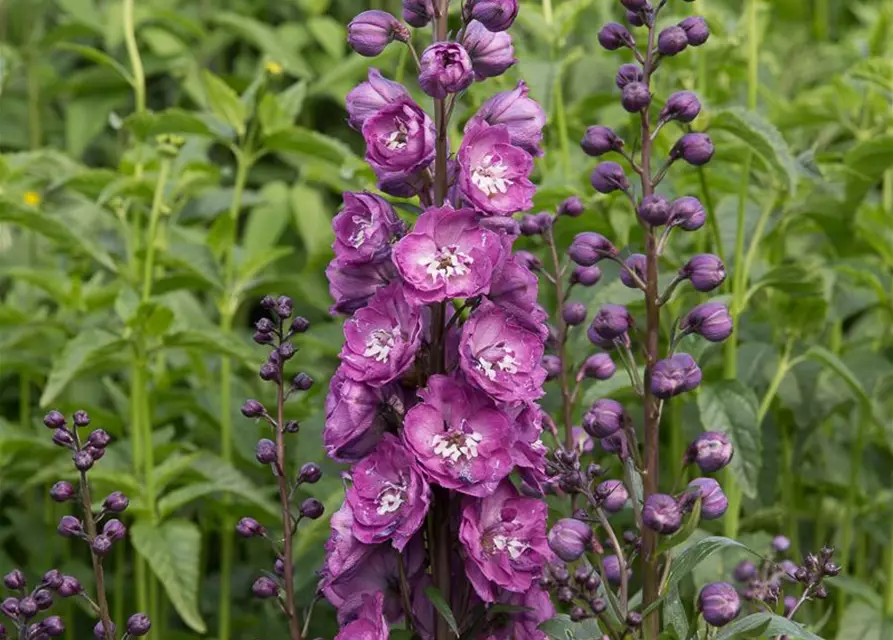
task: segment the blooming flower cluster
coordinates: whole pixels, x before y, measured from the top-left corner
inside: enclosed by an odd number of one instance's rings
[[[455,102],[469,85],[503,73],[515,62],[509,29],[518,11],[517,0],[466,1],[455,40],[447,40],[445,0],[403,0],[403,18],[415,28],[435,22],[435,41],[417,58],[419,88],[434,100],[433,118],[402,85],[386,79],[376,70],[346,98],[349,123],[365,137],[367,159],[384,194],[405,198],[417,197],[423,210],[410,230],[384,196],[369,192],[344,194],[344,207],[334,220],[334,258],[327,270],[335,313],[346,314],[341,362],[329,388],[324,443],[330,458],[351,464],[344,503],[334,517],[320,589],[338,610],[342,638],[387,638],[387,624],[402,619],[423,638],[444,638],[445,621],[432,604],[433,589],[448,603],[462,631],[478,623],[481,638],[546,638],[536,627],[555,611],[538,581],[553,555],[547,543],[546,504],[534,496],[546,483],[542,409],[537,405],[547,373],[543,365],[546,313],[537,303],[537,280],[524,256],[511,250],[520,230],[511,215],[530,209],[535,188],[530,180],[546,117],[523,83],[486,101],[465,126],[462,143],[453,155],[448,148],[446,132]],[[355,17],[347,39],[358,54],[373,55],[396,39],[412,46],[408,26],[394,17],[374,10]],[[489,605],[502,604],[511,614],[489,615]]]

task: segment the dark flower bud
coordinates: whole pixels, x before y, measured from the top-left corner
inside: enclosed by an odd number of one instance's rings
[[[300,428],[300,424],[295,420],[288,420],[285,425],[284,429],[285,433],[289,433],[291,434],[298,433]]]
[[[275,331],[275,326],[271,319],[264,316],[255,323],[255,327],[256,331],[260,333],[271,334]]]
[[[259,372],[259,376],[266,381],[278,381],[279,377],[279,370],[278,366],[270,362],[266,362],[261,368]]]
[[[12,590],[20,590],[25,588],[26,584],[26,580],[24,574],[19,569],[15,569],[4,575],[3,582],[6,587]]]
[[[103,458],[105,454],[105,449],[101,448],[98,448],[88,444],[85,449],[86,452],[89,453],[93,460],[95,462]]]
[[[599,353],[591,356],[584,362],[583,368],[583,372],[586,377],[601,380],[606,380],[611,378],[616,371],[616,365],[608,353]]]
[[[687,43],[692,46],[699,46],[705,43],[709,37],[709,29],[703,17],[699,16],[693,16],[685,19],[679,23],[679,27],[684,30],[687,38]]]
[[[103,534],[113,542],[123,539],[126,535],[127,528],[119,519],[110,519],[105,524],[103,528]]]
[[[538,235],[543,232],[536,215],[528,214],[523,216],[520,222],[520,230],[523,235],[528,237]]]
[[[651,95],[647,85],[643,82],[631,82],[623,87],[621,97],[621,103],[624,109],[631,113],[637,113],[647,108],[651,101]]]
[[[83,530],[81,522],[75,516],[67,515],[62,517],[56,531],[64,537],[77,537],[82,534]]]
[[[420,59],[420,66],[419,85],[426,94],[436,99],[445,99],[448,95],[458,93],[468,88],[474,81],[475,77],[471,59],[467,51],[461,44],[454,42],[435,42],[424,50]]]
[[[687,133],[680,138],[671,150],[670,155],[671,160],[683,159],[690,164],[696,166],[701,166],[707,164],[714,155],[715,149],[712,141],[708,135],[703,133]]]
[[[641,27],[645,25],[645,21],[641,13],[630,11],[626,11],[626,19],[629,24],[635,27]]]
[[[604,25],[598,33],[598,40],[602,47],[612,51],[624,47],[635,48],[635,40],[626,27],[617,23],[611,22]]]
[[[96,429],[90,433],[87,441],[89,445],[95,448],[102,449],[106,448],[111,441],[111,437],[104,429]]]
[[[520,227],[517,221],[512,218],[501,216],[491,216],[479,219],[478,223],[481,227],[494,232],[511,237],[516,237],[521,234]]]
[[[9,597],[0,602],[0,613],[11,619],[16,619],[19,614],[19,600],[14,597]]]
[[[602,613],[606,610],[607,606],[606,602],[602,597],[598,597],[591,600],[589,604],[590,607],[597,616]]]
[[[642,622],[642,615],[638,612],[632,611],[627,614],[626,620],[626,624],[630,627],[636,628],[640,626]]]
[[[533,272],[539,271],[542,267],[542,262],[532,253],[523,250],[515,252],[515,257],[519,263],[530,271]]]
[[[748,560],[743,560],[735,567],[733,575],[735,579],[740,582],[747,582],[758,574],[758,570],[755,564]]]
[[[262,537],[265,533],[265,528],[255,519],[248,517],[244,517],[237,523],[236,530],[239,535],[246,538],[255,537]]]
[[[558,585],[566,585],[570,579],[570,575],[567,566],[563,563],[554,562],[549,565],[549,570]]]
[[[712,626],[720,627],[732,621],[739,614],[741,607],[740,598],[733,585],[723,582],[717,582],[706,585],[701,591],[698,598],[698,609],[706,622]]]
[[[783,535],[778,535],[773,538],[772,543],[772,547],[776,552],[783,553],[789,550],[791,545],[790,539]]]
[[[670,211],[670,219],[669,224],[672,226],[678,226],[686,231],[694,231],[702,227],[706,219],[706,213],[699,200],[693,197],[687,196],[676,199],[672,204]]]
[[[571,494],[575,493],[581,489],[585,482],[585,480],[580,472],[575,470],[571,470],[561,475],[559,479],[559,487],[566,493]]]
[[[51,637],[57,637],[62,636],[65,632],[65,624],[59,616],[50,616],[43,620],[40,624],[42,632]]]
[[[699,386],[702,378],[702,373],[694,359],[688,354],[680,353],[658,362],[653,369],[651,381],[651,391],[657,397],[664,400],[679,394],[693,390]]]
[[[695,289],[702,292],[709,292],[721,285],[726,277],[726,271],[723,263],[719,257],[711,254],[700,254],[691,258],[679,271],[679,275],[690,280]]]
[[[601,270],[595,266],[583,267],[585,266],[576,266],[571,274],[570,279],[571,284],[579,284],[588,287],[593,286],[599,282],[601,278]]]
[[[571,302],[565,304],[562,308],[562,317],[567,324],[571,326],[576,326],[585,322],[587,311],[586,307],[583,303],[575,302]]]
[[[479,21],[489,30],[493,32],[501,32],[510,28],[519,12],[519,0],[470,0],[465,5],[466,14],[472,19]]]
[[[561,373],[562,367],[561,359],[555,355],[544,355],[542,359],[541,363],[546,372],[546,380],[553,380],[559,377]]]
[[[560,520],[553,526],[548,535],[548,543],[553,552],[565,562],[572,562],[580,558],[590,547],[593,534],[590,525],[572,518],[565,518]]]
[[[55,590],[59,589],[63,582],[64,575],[56,569],[52,569],[44,574],[42,578],[42,583],[46,585],[49,589]]]
[[[785,617],[789,617],[794,610],[797,604],[798,600],[795,596],[785,596],[783,602],[784,609],[784,613]]]
[[[629,494],[623,482],[616,480],[607,480],[600,483],[596,488],[595,495],[599,500],[604,510],[610,513],[616,513],[622,510],[629,499]]]
[[[603,155],[612,151],[616,151],[622,149],[624,145],[623,140],[616,135],[610,128],[602,126],[590,126],[587,129],[581,141],[581,147],[585,153],[591,156],[596,157]]]
[[[83,410],[79,410],[74,413],[73,417],[73,421],[76,427],[85,427],[90,424],[90,420],[89,416],[87,412]]]
[[[113,513],[122,513],[129,507],[129,500],[126,495],[119,491],[115,491],[105,498],[103,505],[105,509]]]
[[[591,267],[603,259],[617,254],[617,250],[608,239],[600,234],[593,232],[584,232],[576,235],[569,248],[568,253],[572,261],[579,265],[586,267]]]
[[[83,592],[83,588],[79,581],[74,576],[63,576],[62,582],[57,591],[60,596],[64,598],[76,596]]]
[[[621,0],[621,4],[628,10],[634,12],[638,12],[644,10],[648,8],[649,4],[648,0]]]
[[[627,64],[621,65],[615,77],[615,83],[618,88],[622,90],[628,85],[632,83],[641,83],[644,79],[644,74],[642,69],[638,64],[628,63]]]
[[[694,93],[687,91],[681,91],[675,93],[670,96],[660,114],[660,120],[664,121],[677,120],[681,122],[688,123],[692,122],[699,114],[701,109],[701,105],[697,97]]]
[[[276,461],[277,457],[277,452],[276,443],[268,439],[260,439],[256,446],[256,459],[263,464],[270,464]]]
[[[43,420],[44,423],[48,428],[59,429],[65,427],[66,421],[62,413],[56,410],[53,410],[46,414]]]
[[[75,489],[69,482],[61,481],[54,484],[50,491],[51,498],[56,502],[65,502],[74,498],[75,494]]]
[[[805,565],[810,572],[817,572],[819,567],[819,561],[818,557],[814,554],[810,553],[811,554],[807,554],[805,561]]]
[[[627,332],[633,324],[633,320],[625,306],[612,304],[606,304],[601,307],[592,322],[592,329],[604,338],[611,339],[618,338]]]
[[[620,278],[623,284],[630,288],[640,288],[629,272],[633,272],[638,277],[641,282],[645,282],[647,278],[646,276],[647,258],[644,254],[632,254],[623,262],[626,268],[620,270]]]
[[[800,582],[805,583],[809,581],[809,572],[806,567],[796,567],[793,572],[793,580]],[[786,572],[788,577],[792,577],[790,573]]]
[[[681,528],[683,512],[675,498],[665,494],[658,494],[649,495],[645,501],[642,512],[643,523],[652,530],[662,534],[673,534]]]
[[[557,600],[563,604],[570,604],[574,601],[575,597],[574,590],[567,586],[564,586],[557,589]]]
[[[623,462],[629,458],[629,444],[625,434],[621,431],[616,431],[613,435],[600,439],[600,444],[603,450],[608,453],[616,454]]]
[[[248,400],[241,406],[241,411],[244,416],[248,418],[253,418],[261,416],[265,413],[265,408],[261,403],[255,400]]]
[[[661,54],[665,56],[673,56],[683,51],[689,44],[686,31],[681,26],[671,26],[662,30],[658,37],[658,49]]]
[[[622,167],[618,164],[614,162],[603,162],[596,166],[591,176],[590,180],[593,187],[599,192],[604,194],[608,194],[618,190],[628,190],[630,185]]]
[[[273,344],[275,340],[272,333],[267,333],[256,331],[253,335],[253,340],[258,344],[264,345],[267,344]]]
[[[129,617],[126,624],[127,633],[135,637],[146,636],[151,628],[151,621],[148,616],[142,613],[136,613]]]
[[[292,314],[293,310],[293,302],[291,298],[287,296],[281,296],[277,299],[275,312],[280,318],[285,319],[289,318]],[[399,25],[404,28],[403,25]]]
[[[591,592],[595,592],[601,584],[601,579],[599,575],[593,570],[587,578],[584,586],[587,591]]]
[[[835,550],[833,546],[823,546],[820,551],[822,557],[824,561],[828,561],[833,555]]]
[[[581,199],[577,196],[571,196],[564,200],[559,206],[557,212],[558,217],[562,215],[573,218],[581,216],[585,211],[585,206]]]
[[[589,435],[598,438],[606,438],[612,435],[622,428],[628,417],[624,408],[619,402],[608,398],[603,398],[596,401],[584,415],[582,426]]]
[[[89,450],[84,449],[75,453],[74,458],[74,464],[77,469],[82,472],[88,471],[94,465],[94,457]]]
[[[278,347],[277,351],[283,362],[291,359],[296,353],[296,349],[294,345],[290,343],[284,343]]]
[[[298,482],[303,483],[314,484],[320,480],[322,476],[322,471],[318,464],[310,462],[303,464],[298,475]]]
[[[306,318],[302,316],[296,316],[293,320],[291,324],[291,331],[296,334],[300,334],[304,333],[309,330],[311,325],[310,321]]]
[[[255,597],[262,599],[269,599],[277,596],[279,592],[279,588],[276,582],[270,578],[265,576],[257,579],[252,586],[252,592]]]
[[[292,382],[292,388],[298,390],[302,391],[306,391],[310,389],[313,385],[313,379],[307,374],[302,372],[295,376]]]
[[[621,583],[621,570],[619,558],[615,555],[606,555],[602,560],[604,568],[605,576],[610,584],[614,586],[619,586]]]
[[[589,576],[592,572],[592,569],[584,564],[580,564],[576,569],[574,573],[574,579],[577,584],[583,586]]]
[[[429,23],[433,16],[433,5],[432,0],[403,0],[402,5],[402,17],[407,23],[416,28],[423,28]]]
[[[823,574],[827,576],[834,577],[838,576],[841,570],[840,566],[830,562],[828,562],[823,565],[822,570]]]
[[[637,212],[640,218],[646,223],[653,227],[664,225],[670,220],[670,201],[662,195],[655,194],[644,197],[638,207]]]
[[[104,624],[101,620],[94,625],[93,630],[93,636],[98,639],[105,640],[107,637]],[[114,638],[117,630],[115,623],[110,623],[110,631]]]
[[[262,298],[260,302],[260,306],[266,310],[271,311],[276,308],[276,299],[269,295],[267,295]]]
[[[700,495],[701,501],[701,517],[706,520],[711,520],[719,518],[724,514],[728,507],[728,500],[718,482],[711,478],[702,478],[693,479],[688,485],[689,489],[696,491]]]
[[[733,321],[727,307],[723,304],[716,302],[709,302],[697,306],[688,313],[680,324],[680,330],[685,333],[695,333],[711,342],[721,342],[728,338],[733,332]]]
[[[322,516],[324,512],[324,505],[318,500],[314,498],[309,498],[304,500],[300,507],[300,512],[301,516],[314,520]]]
[[[91,546],[92,552],[101,557],[107,555],[111,550],[112,544],[112,540],[103,534],[99,534],[93,539]]]
[[[813,592],[813,596],[818,599],[823,600],[827,598],[828,594],[826,587],[823,585],[819,585]]]
[[[571,620],[575,622],[579,622],[589,617],[585,611],[582,607],[576,606],[571,609],[570,616]]]
[[[277,557],[274,563],[274,573],[279,576],[284,576],[285,570],[285,565],[284,561],[281,557]]]
[[[72,447],[74,444],[74,436],[65,428],[60,428],[55,430],[52,440],[56,445],[64,447]]]
[[[408,28],[390,14],[384,11],[376,10],[368,10],[359,14],[349,23],[347,39],[352,49],[361,55],[367,57],[374,57],[381,54],[390,42],[396,40],[407,42],[410,37]]]
[[[734,452],[732,444],[724,433],[718,432],[706,432],[699,435],[688,448],[685,459],[686,463],[696,463],[704,473],[716,472],[728,465],[732,458]]]

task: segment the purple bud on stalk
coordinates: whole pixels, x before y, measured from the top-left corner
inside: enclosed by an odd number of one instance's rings
[[[255,537],[262,537],[265,533],[265,528],[256,520],[249,517],[244,517],[237,523],[236,530],[239,535],[246,538]]]
[[[61,519],[56,531],[64,537],[77,537],[81,535],[83,531],[82,524],[76,517],[69,515],[65,515]]]
[[[747,559],[739,563],[735,568],[733,574],[735,579],[740,582],[746,582],[757,575],[758,570],[755,564]]]
[[[681,528],[683,512],[676,499],[669,495],[657,493],[646,497],[642,512],[643,523],[652,530],[662,534],[673,534]]]
[[[95,462],[103,458],[105,454],[105,449],[96,447],[89,444],[85,447],[85,451],[90,454],[94,462]]]
[[[504,31],[510,28],[518,14],[519,8],[519,0],[469,0],[464,7],[467,15],[480,22],[488,29],[495,32]]]
[[[542,268],[542,264],[538,257],[527,251],[521,251],[515,252],[515,257],[519,262],[519,263],[530,271],[535,272]]]
[[[43,420],[44,423],[48,428],[59,429],[65,426],[66,422],[65,418],[62,413],[56,410],[53,410],[46,414]]]
[[[293,320],[290,328],[292,332],[296,334],[300,334],[304,333],[309,330],[311,325],[310,321],[306,318],[302,316],[296,316]]]
[[[720,627],[729,623],[737,616],[741,608],[740,597],[733,585],[723,582],[717,582],[706,585],[699,594],[697,606],[705,621],[711,626]]]
[[[512,38],[507,32],[492,32],[477,21],[473,20],[466,26],[463,44],[471,61],[475,79],[479,80],[500,76],[516,63]]]
[[[626,269],[620,269],[620,278],[622,283],[629,288],[638,288],[637,284],[628,271],[634,272],[643,283],[646,279],[647,257],[643,254],[631,254],[624,262]]]
[[[706,432],[699,435],[688,448],[685,457],[685,463],[696,463],[703,472],[708,473],[716,472],[728,465],[733,456],[734,450],[732,445],[725,433],[717,432]]]
[[[628,420],[628,416],[622,404],[612,399],[603,398],[596,401],[584,415],[582,425],[585,431],[594,438],[606,438],[618,432]]]
[[[280,375],[278,366],[271,362],[267,362],[259,369],[259,375],[262,380],[267,381],[278,381]]]
[[[622,47],[635,48],[635,40],[627,28],[617,23],[611,22],[604,25],[598,33],[598,40],[602,47],[610,51],[616,50]]]
[[[300,505],[300,512],[301,516],[314,520],[322,516],[324,512],[324,505],[318,500],[314,498],[308,498]]]
[[[299,432],[300,426],[299,422],[295,420],[287,420],[284,429],[285,433],[295,434]]]
[[[309,462],[302,465],[297,478],[298,483],[315,484],[322,478],[322,469],[315,463]]]
[[[702,378],[702,374],[697,364],[689,354],[680,353],[658,362],[654,367],[651,380],[651,391],[657,397],[664,400],[685,392],[691,391],[698,387]]]
[[[6,574],[3,579],[3,582],[6,587],[13,590],[20,590],[25,588],[26,584],[26,580],[24,574],[18,569],[14,569]]]
[[[676,120],[685,123],[691,123],[699,114],[701,109],[701,105],[697,97],[694,93],[687,91],[679,91],[670,96],[660,114],[660,120],[665,121]]]
[[[783,602],[784,610],[784,614],[786,617],[791,615],[797,605],[798,599],[793,596],[785,596]]]
[[[255,400],[248,400],[241,406],[241,411],[244,416],[248,418],[253,418],[261,416],[265,413],[265,408],[261,403]]]
[[[586,377],[601,380],[606,380],[611,378],[616,371],[616,365],[608,353],[599,353],[591,356],[584,362],[583,368],[583,372]]]
[[[541,211],[534,216],[536,220],[539,227],[544,231],[551,229],[554,223],[554,219],[553,214],[548,211]]]
[[[706,212],[698,199],[689,196],[685,196],[677,199],[672,203],[670,211],[670,225],[679,227],[686,231],[694,231],[702,227],[706,219]]]
[[[27,596],[19,600],[18,607],[19,616],[28,619],[33,618],[39,612],[39,608],[33,597]]]
[[[301,391],[308,391],[313,385],[313,379],[307,374],[302,372],[297,374],[292,381],[292,388]]]
[[[9,597],[0,602],[0,613],[11,619],[16,619],[19,614],[19,600],[14,597]]]
[[[619,480],[606,480],[597,485],[595,495],[601,502],[602,507],[609,513],[616,513],[622,510],[630,497],[624,484]]]
[[[778,535],[773,538],[772,542],[772,546],[775,551],[781,553],[788,551],[791,545],[790,539],[783,535]]]
[[[643,10],[647,8],[649,4],[648,0],[620,0],[621,4],[629,11],[638,12]]]
[[[127,633],[135,637],[146,636],[151,628],[151,621],[149,617],[142,613],[136,613],[129,617],[126,624]]]
[[[277,596],[279,592],[279,588],[276,582],[270,578],[265,576],[257,579],[252,586],[252,592],[255,597],[262,599],[269,599]]]
[[[647,108],[651,101],[651,95],[647,85],[643,82],[632,82],[625,85],[622,90],[621,103],[624,109],[631,113],[637,113]]]
[[[426,26],[433,17],[433,0],[403,0],[402,5],[402,17],[407,23],[416,28],[422,28]]]
[[[256,322],[255,325],[257,332],[262,333],[273,333],[275,329],[275,325],[273,324],[272,320],[266,317],[263,317]]]
[[[645,25],[645,22],[639,12],[627,11],[626,16],[627,21],[634,27],[641,27]]]
[[[652,227],[662,226],[668,222],[670,218],[670,203],[668,199],[659,194],[652,194],[643,198],[637,209],[638,217]]]
[[[93,630],[93,636],[101,640],[105,640],[107,636],[105,630],[104,623],[100,620],[94,625]],[[113,637],[115,637],[116,631],[116,626],[114,623],[110,623],[110,630]]]
[[[57,637],[62,636],[65,632],[65,624],[59,616],[49,616],[40,623],[40,628],[43,633],[50,637]]]
[[[678,160],[680,157],[693,166],[701,166],[707,164],[714,155],[715,148],[709,136],[703,133],[687,133],[680,138],[671,150],[670,155],[671,160]]]
[[[695,289],[702,292],[709,292],[721,285],[726,277],[725,267],[719,257],[711,254],[700,254],[691,258],[679,271],[679,275],[690,280]]]
[[[72,447],[74,444],[74,438],[70,431],[69,432],[65,427],[56,429],[51,440],[58,446],[65,447]]]
[[[282,361],[287,361],[291,359],[296,353],[296,349],[294,345],[290,343],[285,343],[278,347],[277,351]]]
[[[73,460],[75,466],[79,471],[84,472],[88,471],[94,465],[94,457],[89,450],[84,449],[75,453]]]
[[[120,520],[114,519],[109,519],[103,527],[103,534],[113,542],[123,539],[126,535],[127,528]]]
[[[661,54],[665,56],[674,56],[684,50],[689,45],[687,33],[681,26],[671,26],[662,30],[658,37],[658,49]]]
[[[53,485],[49,493],[52,500],[56,502],[65,502],[74,498],[76,493],[74,487],[69,483],[65,481],[59,481]]]
[[[596,166],[591,176],[591,184],[597,191],[604,194],[608,194],[618,190],[627,190],[630,185],[622,167],[618,164],[614,162],[603,162]]]
[[[347,39],[351,48],[362,56],[373,57],[381,54],[390,42],[397,40],[408,43],[410,36],[408,28],[393,16],[385,11],[377,10],[368,10],[359,14],[349,23]]]
[[[617,250],[609,240],[600,234],[593,232],[584,232],[576,235],[569,248],[568,253],[572,261],[579,265],[586,267],[591,267],[603,259],[617,255]]]
[[[615,555],[607,555],[602,558],[606,578],[611,585],[618,586],[621,584],[621,571],[619,558]]]
[[[90,420],[89,416],[87,412],[83,410],[77,410],[73,415],[73,421],[76,427],[85,427],[90,424]]]
[[[101,557],[107,555],[111,550],[113,541],[103,534],[100,534],[95,537],[91,543],[91,549],[96,555]]]
[[[425,93],[436,99],[444,99],[450,94],[458,93],[469,87],[475,79],[471,60],[466,50],[460,44],[452,42],[436,42],[425,49],[421,57],[419,81],[420,86]]]
[[[271,464],[277,460],[277,452],[276,443],[268,439],[260,439],[256,446],[256,459],[263,464]]]
[[[274,344],[275,339],[272,333],[268,333],[264,332],[256,331],[253,336],[253,340],[258,344],[264,345],[267,344]]]
[[[631,63],[621,65],[615,77],[615,82],[618,88],[622,90],[631,83],[642,82],[644,78],[644,74],[642,69],[639,65]]]
[[[287,296],[280,296],[276,302],[275,312],[279,318],[284,319],[282,320],[289,318],[293,312],[293,300]]]
[[[569,302],[564,305],[561,312],[564,320],[569,326],[576,326],[581,324],[586,321],[587,310],[585,304],[578,302]]]
[[[45,573],[42,578],[42,583],[52,590],[56,590],[60,588],[63,583],[64,575],[56,569],[52,569]]]
[[[595,157],[603,155],[612,151],[617,151],[623,148],[624,144],[623,140],[617,136],[613,130],[607,127],[601,126],[590,126],[587,129],[581,141],[581,147],[586,154]]]
[[[94,448],[103,449],[107,447],[111,441],[111,437],[104,429],[96,429],[89,434],[87,441],[88,444]]]
[[[576,266],[572,272],[570,278],[570,284],[579,284],[586,287],[594,286],[601,280],[601,270],[595,266]]]
[[[710,302],[695,306],[683,319],[679,329],[684,333],[694,333],[711,342],[721,342],[728,338],[733,332],[733,320],[726,305],[716,302]]]
[[[553,552],[565,562],[572,562],[577,560],[590,548],[593,535],[591,528],[588,524],[572,518],[565,518],[558,521],[548,533],[548,543]]]
[[[275,310],[276,304],[276,299],[269,295],[266,295],[261,299],[260,304],[261,307],[269,311]]]
[[[129,500],[126,495],[119,491],[115,491],[106,497],[103,504],[104,508],[113,513],[121,513],[125,511],[129,505]]]
[[[561,359],[555,355],[544,355],[542,359],[541,363],[546,372],[546,380],[554,380],[560,376],[562,368]]]
[[[274,573],[279,576],[284,576],[285,570],[285,565],[284,560],[279,556],[274,562]]]
[[[705,43],[709,37],[709,29],[704,18],[700,16],[694,16],[683,19],[678,26],[685,31],[688,44],[692,46],[699,46]]]
[[[557,212],[558,217],[562,215],[573,218],[579,217],[581,215],[585,212],[585,206],[581,199],[577,196],[571,196],[564,200],[559,206]]]
[[[626,333],[633,324],[632,317],[625,306],[612,304],[606,304],[602,306],[592,322],[592,329],[604,338],[611,339],[617,338]]]
[[[71,597],[81,594],[83,592],[83,588],[79,581],[75,577],[66,575],[67,576],[63,576],[62,582],[57,591],[60,596],[64,598]]]
[[[711,478],[702,477],[692,480],[687,487],[698,492],[701,498],[701,517],[706,520],[711,520],[719,518],[724,514],[728,507],[728,501],[721,487],[717,481]]]
[[[47,610],[53,605],[53,596],[51,591],[47,589],[39,589],[34,592],[33,597],[40,610]]]

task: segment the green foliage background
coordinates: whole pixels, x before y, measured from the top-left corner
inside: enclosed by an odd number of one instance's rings
[[[370,62],[348,52],[344,27],[353,15],[369,6],[399,11],[397,0],[139,0],[133,27],[145,74],[145,91],[128,55],[125,0],[0,0],[0,571],[24,565],[32,578],[55,566],[89,580],[86,550],[54,535],[55,522],[66,510],[45,497],[53,481],[72,476],[67,455],[52,445],[39,419],[47,408],[86,409],[115,441],[91,475],[98,496],[117,488],[132,497],[128,537],[109,560],[112,608],[119,622],[139,607],[153,613],[155,638],[249,638],[282,635],[277,612],[248,598],[249,585],[271,562],[266,547],[233,540],[232,527],[241,514],[276,522],[273,485],[254,459],[254,445],[263,430],[237,412],[244,398],[271,399],[255,373],[265,354],[249,340],[261,294],[290,294],[313,323],[296,361],[317,380],[314,389],[290,407],[303,428],[291,448],[295,461],[316,460],[327,474],[311,491],[333,512],[343,495],[338,469],[326,463],[321,446],[323,399],[341,342],[340,321],[329,316],[324,267],[330,257],[331,223],[343,190],[373,187],[359,137],[345,125],[344,96],[365,74]],[[742,310],[737,338],[728,348],[687,344],[704,365],[706,383],[695,397],[671,404],[665,424],[665,482],[679,475],[675,461],[702,425],[731,433],[739,450],[730,474],[741,495],[741,515],[710,528],[760,548],[778,531],[794,538],[794,557],[832,542],[845,569],[824,605],[806,613],[822,637],[875,640],[889,633],[893,611],[893,425],[890,396],[893,385],[893,4],[880,0],[702,0],[692,4],[672,0],[669,15],[705,14],[712,29],[709,44],[664,62],[658,77],[658,99],[681,87],[697,91],[706,107],[694,126],[711,131],[719,152],[707,169],[673,171],[666,195],[698,195],[708,207],[709,231],[676,241],[666,258],[667,278],[694,250],[720,253],[732,272],[725,295]],[[587,181],[593,163],[576,146],[587,124],[608,124],[632,139],[634,121],[620,108],[613,75],[623,58],[600,50],[594,37],[603,22],[622,16],[613,0],[525,1],[513,32],[520,64],[504,78],[472,89],[456,120],[461,124],[487,95],[524,77],[549,114],[546,157],[537,164],[538,208],[550,208],[572,193],[585,197],[588,213],[557,228],[561,246],[582,229],[598,230],[635,250],[640,243],[636,222],[623,200],[594,195]],[[325,518],[303,525],[296,551],[301,606],[310,606],[329,526]],[[638,298],[608,269],[601,285],[574,295],[594,310],[605,301],[635,305]],[[717,553],[679,584],[686,597],[704,580],[727,575],[736,557]],[[374,65],[414,86],[407,52],[394,45]],[[335,635],[334,613],[319,603],[309,637]],[[610,394],[633,401],[624,377],[587,390],[587,400]],[[68,602],[69,638],[85,638],[92,621]],[[156,136],[181,135],[185,143],[172,159]],[[699,298],[688,292],[674,303],[681,313]],[[657,148],[664,154],[680,131],[664,133]],[[587,345],[582,331],[572,352],[584,357]]]

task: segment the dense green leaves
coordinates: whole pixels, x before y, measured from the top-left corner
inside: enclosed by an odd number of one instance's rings
[[[759,612],[736,620],[723,627],[716,636],[716,640],[732,640],[740,638],[747,638],[785,636],[792,638],[802,638],[806,640],[822,640],[819,637],[805,629],[802,625],[782,617],[765,612]]]

